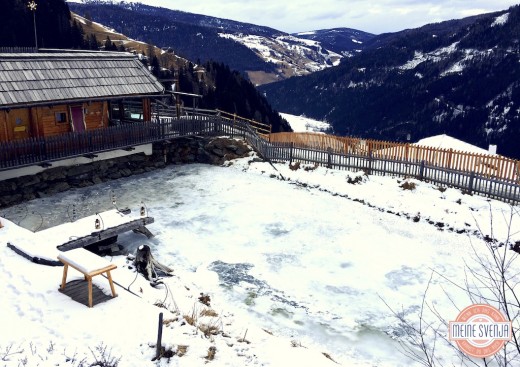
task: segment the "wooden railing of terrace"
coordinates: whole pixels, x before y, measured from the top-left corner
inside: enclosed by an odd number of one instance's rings
[[[271,125],[265,124],[254,120],[243,118],[234,114],[229,113],[220,110],[216,110],[218,114],[229,121],[233,121],[234,124],[238,121],[247,123],[257,134],[267,139],[272,132]]]
[[[60,160],[83,156],[91,156],[99,153],[121,149],[128,149],[134,146],[169,140],[180,137],[193,136],[224,135],[246,138],[253,143],[260,139],[254,130],[245,119],[230,120],[217,115],[193,115],[179,118],[156,116],[156,121],[130,123],[106,128],[74,133],[70,133],[57,136],[32,138],[0,143],[0,171],[32,165],[50,166],[52,162]]]

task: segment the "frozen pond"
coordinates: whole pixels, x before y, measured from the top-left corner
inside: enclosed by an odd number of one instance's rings
[[[424,221],[415,222],[309,186],[297,185],[252,172],[243,172],[239,169],[201,165],[171,166],[160,171],[77,190],[38,200],[6,210],[5,216],[33,230],[110,209],[114,197],[118,206],[138,210],[142,201],[156,222],[147,227],[157,236],[149,240],[133,233],[120,236],[118,242],[131,251],[141,244],[149,244],[158,261],[173,266],[175,273],[192,278],[225,312],[230,312],[277,335],[285,335],[299,345],[317,347],[344,365],[408,366],[414,364],[398,352],[398,340],[402,340],[403,329],[383,301],[402,314],[413,318],[418,312],[433,269],[454,280],[463,274],[462,256],[470,252],[470,242],[467,235],[439,231],[437,227]],[[447,321],[456,318],[456,310],[447,300],[441,288],[450,286],[442,277],[435,277],[428,292]],[[414,199],[427,210],[433,203],[430,196],[418,196]],[[454,291],[455,300],[463,296]]]

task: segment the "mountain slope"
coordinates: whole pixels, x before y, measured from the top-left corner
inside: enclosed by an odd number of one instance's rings
[[[360,48],[360,43],[340,41],[341,37],[349,37],[344,30],[336,30],[334,37],[325,35],[326,31],[314,32],[316,37],[290,35],[271,28],[250,24],[134,3],[93,0],[83,0],[82,3],[69,2],[70,9],[80,15],[106,25],[137,40],[148,42],[164,48],[170,48],[183,57],[203,62],[213,60],[229,65],[231,68],[247,74],[254,84],[262,84],[284,79],[297,75],[303,75],[337,65],[342,57],[349,55],[353,47]],[[358,33],[358,37],[368,39],[372,36],[367,33],[349,30],[353,34]],[[321,45],[323,36],[327,46]],[[329,45],[334,51],[328,49]]]
[[[150,43],[162,48],[171,48],[180,56],[193,61],[222,60],[228,60],[231,67],[241,71],[249,68],[253,70],[272,71],[273,67],[267,64],[253,52],[245,46],[219,36],[216,29],[172,20],[167,16],[170,12],[163,8],[162,15],[158,15],[148,6],[137,4],[94,2],[90,2],[83,4],[69,3],[71,10],[78,14],[91,19],[128,36],[136,40]]]
[[[427,136],[445,133],[482,147],[492,144],[498,144],[498,153],[520,158],[520,147],[516,141],[520,133],[520,7],[516,6],[504,11],[461,20],[429,25],[417,29],[378,36],[369,41],[363,53],[344,60],[339,67],[261,87],[275,108],[293,114],[302,114],[331,123],[336,133],[391,140],[405,140],[409,133],[413,141]]]
[[[331,51],[342,55],[348,57],[352,56],[364,49],[366,43],[373,39],[375,35],[365,32],[348,28],[332,28],[334,29],[329,29],[298,33],[293,35],[298,37],[319,42],[321,46]]]

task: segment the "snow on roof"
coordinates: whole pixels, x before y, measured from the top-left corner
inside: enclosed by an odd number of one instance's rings
[[[488,150],[475,146],[460,140],[452,137],[445,134],[434,136],[422,139],[412,145],[417,145],[437,148],[440,149],[451,149],[470,153],[483,154],[490,154]]]

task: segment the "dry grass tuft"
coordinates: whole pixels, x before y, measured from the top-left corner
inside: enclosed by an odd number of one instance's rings
[[[339,363],[335,361],[328,353],[324,352],[322,352],[323,355],[330,360],[335,363],[337,364]]]
[[[203,333],[206,337],[210,337],[212,335],[218,335],[220,332],[220,327],[215,324],[200,324],[198,327],[199,330],[203,332]]]
[[[316,162],[313,166],[305,166],[304,168],[305,172],[306,170],[307,172],[316,170],[319,166]]]
[[[210,361],[213,360],[214,360],[216,353],[216,347],[212,346],[210,347],[209,347],[207,355],[205,358]]]
[[[297,347],[301,347],[306,348],[306,347],[302,345],[300,341],[292,340],[291,341],[291,346],[296,348]]]
[[[209,295],[208,295],[201,293],[199,299],[198,297],[199,302],[200,302],[205,305],[209,307],[210,305],[211,300]]]
[[[188,346],[186,345],[178,345],[176,354],[177,354],[178,357],[180,357],[184,356],[187,352]]]
[[[292,171],[296,171],[296,170],[300,169],[301,164],[299,163],[301,162],[295,162],[294,164],[290,164],[289,167]]]
[[[438,189],[437,190],[441,192],[442,193],[443,193],[448,189],[445,187],[440,186],[436,188]]]
[[[163,325],[168,326],[172,323],[178,321],[178,318],[173,318],[171,319],[167,319],[163,320]]]
[[[211,317],[217,317],[218,315],[219,314],[215,311],[211,309],[203,309],[200,313],[199,315],[202,317],[206,316]]]
[[[194,326],[195,326],[198,320],[198,311],[196,307],[196,305],[194,305],[192,309],[191,314],[185,314],[183,317],[184,319],[189,325]]]
[[[413,182],[408,181],[404,181],[400,186],[403,190],[408,190],[412,191],[415,190],[416,186],[417,185]]]
[[[246,330],[243,337],[236,340],[239,342],[242,343],[250,344],[250,340],[249,342],[246,338],[248,330],[247,328]]]
[[[184,315],[183,317],[184,319],[189,325],[194,326],[196,322],[196,320],[192,317],[188,315]]]

